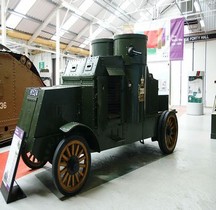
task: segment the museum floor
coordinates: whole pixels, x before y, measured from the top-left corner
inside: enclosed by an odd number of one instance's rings
[[[147,139],[143,145],[138,142],[133,144],[105,151],[100,154],[92,154],[92,167],[90,176],[83,190],[76,196],[68,198],[62,197],[55,189],[52,182],[50,165],[46,165],[45,168],[35,171],[18,179],[17,182],[27,196],[27,197],[7,205],[0,192],[0,210],[23,210],[46,209],[83,210],[88,209],[97,210],[140,210],[153,210],[157,209],[162,210],[173,210],[177,209],[194,210],[216,210],[216,140],[210,139],[211,127],[211,109],[205,109],[205,114],[201,116],[192,116],[185,113],[180,114],[178,118],[179,122],[179,134],[177,146],[173,154],[167,156],[163,156],[160,151],[157,143]],[[0,152],[7,151],[9,147],[0,148]]]

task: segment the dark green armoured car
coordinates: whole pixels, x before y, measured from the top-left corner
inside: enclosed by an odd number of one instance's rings
[[[161,151],[166,154],[172,153],[176,145],[178,133],[178,125],[175,110],[168,111],[168,96],[158,96],[158,81],[148,72],[148,68],[146,62],[146,48],[147,36],[139,34],[124,34],[115,36],[113,40],[107,39],[102,39],[94,41],[92,45],[93,52],[91,57],[74,60],[69,63],[62,77],[63,85],[51,87],[30,88],[26,89],[25,95],[19,121],[18,126],[23,129],[26,133],[25,143],[22,152],[23,161],[31,168],[40,168],[48,161],[52,163],[52,170],[54,182],[58,190],[63,194],[68,196],[76,194],[84,185],[88,176],[91,164],[91,152],[97,152],[148,138],[152,138],[153,141],[158,141]]]

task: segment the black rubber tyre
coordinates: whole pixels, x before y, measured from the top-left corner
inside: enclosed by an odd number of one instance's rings
[[[71,136],[67,138],[62,140],[57,147],[54,154],[53,161],[52,171],[53,175],[53,180],[56,187],[63,195],[67,196],[71,196],[77,194],[81,190],[87,179],[89,174],[91,163],[91,156],[90,151],[88,145],[85,140],[85,139],[79,136]]]
[[[23,147],[21,157],[22,155],[22,158],[24,162],[29,168],[34,169],[38,169],[43,167],[47,162],[48,161],[40,161],[30,152],[26,151],[25,147]]]
[[[161,150],[164,154],[171,154],[174,150],[177,142],[178,132],[178,124],[176,115],[174,111],[164,111],[160,117],[158,125],[158,143]]]

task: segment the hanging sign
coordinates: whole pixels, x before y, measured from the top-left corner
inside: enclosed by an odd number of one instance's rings
[[[171,25],[170,30],[170,59],[171,61],[176,60],[183,60],[183,56],[184,40],[184,18],[178,18],[176,19],[172,19],[170,22]]]

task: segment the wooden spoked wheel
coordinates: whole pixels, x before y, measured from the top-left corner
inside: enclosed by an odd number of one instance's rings
[[[163,112],[160,118],[158,126],[158,140],[159,146],[161,150],[164,154],[169,154],[173,152],[175,148],[177,142],[178,132],[178,124],[176,115],[174,111],[167,111]]]
[[[29,168],[33,169],[37,169],[41,168],[45,165],[47,161],[41,161],[36,158],[32,153],[25,150],[25,148],[23,148],[22,155],[21,155],[24,162]]]
[[[91,162],[91,157],[88,145],[82,137],[78,136],[73,136],[69,138],[62,140],[57,147],[53,159],[53,165],[52,169],[54,181],[54,183],[57,188],[63,195],[70,196],[75,194],[79,192],[85,183],[87,179],[89,173]]]

